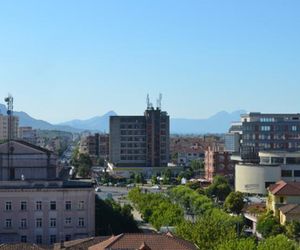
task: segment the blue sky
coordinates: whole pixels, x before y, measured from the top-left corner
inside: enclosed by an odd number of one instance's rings
[[[0,96],[2,100],[9,91],[15,98],[15,109],[25,111],[35,117],[53,122],[60,122],[75,118],[87,118],[113,110],[120,114],[142,114],[145,108],[147,92],[154,103],[160,92],[163,94],[162,106],[172,117],[203,118],[222,110],[231,111],[242,109],[249,111],[274,112],[300,112],[300,13],[300,0],[253,0],[249,1],[231,0],[187,0],[183,1],[165,0],[111,0],[107,1],[97,0],[66,0],[0,1]]]

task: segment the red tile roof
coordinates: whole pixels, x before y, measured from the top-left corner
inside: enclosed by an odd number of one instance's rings
[[[290,204],[283,206],[278,209],[284,214],[300,214],[300,205],[298,204]]]
[[[300,196],[300,182],[286,182],[281,180],[275,184],[271,185],[270,186],[268,189],[272,194],[277,195],[283,195],[296,196]]]
[[[88,248],[88,250],[130,250],[142,249],[145,250],[193,250],[198,249],[191,243],[173,236],[158,234],[121,234],[117,236],[113,236],[108,240],[95,245]]]

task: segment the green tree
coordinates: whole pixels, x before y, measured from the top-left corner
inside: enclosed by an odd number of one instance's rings
[[[82,177],[88,177],[90,170],[90,169],[92,165],[92,161],[88,154],[81,154],[78,152],[73,154],[72,163],[73,164],[78,175]]]
[[[231,192],[226,198],[225,200],[224,207],[228,212],[237,213],[235,214],[240,214],[240,213],[244,206],[243,195],[241,192]]]
[[[152,185],[158,184],[157,176],[155,175],[154,174],[151,178],[151,181]]]
[[[216,250],[256,250],[257,248],[255,240],[252,238],[248,238],[244,239],[235,239],[227,241],[222,243],[216,247]]]
[[[211,197],[215,197],[219,200],[224,201],[231,191],[231,188],[226,178],[222,176],[215,176],[213,181],[211,185],[206,189],[206,194]]]
[[[299,250],[299,246],[297,246],[296,242],[287,238],[285,235],[280,234],[276,236],[272,236],[260,242],[259,242],[257,250]]]
[[[266,238],[272,236],[274,236],[280,234],[284,232],[284,227],[280,225],[278,219],[273,216],[273,213],[269,212],[267,212],[259,217],[258,219],[257,226],[257,231],[262,234],[263,237]]]
[[[178,225],[176,229],[176,234],[181,237],[194,243],[200,249],[213,249],[217,246],[224,242],[237,239],[237,230],[238,224],[242,227],[242,221],[241,217],[233,217],[218,209],[212,209],[207,213],[199,217],[195,223],[185,221]]]
[[[96,195],[95,214],[95,232],[97,236],[110,235],[115,234],[115,235],[126,232],[129,233],[137,233],[141,230],[139,230],[135,221],[131,213],[132,209],[131,205],[124,205],[123,207],[114,201],[112,200],[101,200]]]
[[[170,183],[172,176],[172,171],[170,169],[166,169],[163,173],[163,184],[170,184]]]
[[[190,167],[191,165],[191,167],[194,171],[198,171],[202,169],[204,169],[204,162],[201,160],[192,160],[191,163]]]
[[[294,220],[292,221],[287,223],[286,226],[286,235],[291,239],[295,239],[295,240],[299,238],[300,234],[300,222],[298,221],[294,221]]]

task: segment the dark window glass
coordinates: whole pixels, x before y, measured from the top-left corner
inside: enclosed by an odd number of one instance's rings
[[[272,157],[271,159],[271,163],[274,164],[283,164],[284,163],[284,159],[281,157]]]
[[[300,158],[298,157],[287,157],[286,160],[286,164],[300,164]]]
[[[284,177],[292,177],[292,170],[282,170],[281,172],[281,176]]]

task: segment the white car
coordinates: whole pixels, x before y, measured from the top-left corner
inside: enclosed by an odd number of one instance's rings
[[[96,187],[95,190],[97,192],[101,192],[101,191],[100,187]]]
[[[162,188],[158,185],[155,185],[150,188],[153,189],[160,190]]]

